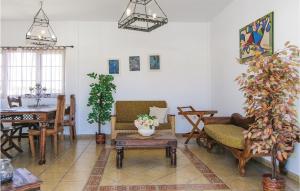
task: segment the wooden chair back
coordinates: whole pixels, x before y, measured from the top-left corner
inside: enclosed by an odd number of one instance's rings
[[[75,96],[73,93],[70,97],[70,109],[69,120],[73,122],[74,120],[75,122],[75,113],[76,103]]]
[[[22,103],[21,96],[15,97],[11,96],[7,96],[8,103],[10,108],[17,107],[21,107],[22,105]]]
[[[57,100],[57,105],[56,114],[55,118],[54,129],[58,131],[59,129],[63,128],[64,117],[65,111],[65,95],[58,95]]]

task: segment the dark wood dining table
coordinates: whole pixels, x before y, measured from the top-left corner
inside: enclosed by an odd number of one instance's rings
[[[46,145],[46,128],[48,127],[50,120],[51,120],[55,119],[56,107],[55,105],[48,105],[50,106],[29,107],[18,107],[6,109],[1,108],[0,110],[1,122],[10,122],[15,123],[13,122],[28,123],[40,123],[39,127],[41,132],[40,135],[40,155],[39,164],[41,165],[46,163],[45,155]],[[68,108],[67,106],[66,111]]]

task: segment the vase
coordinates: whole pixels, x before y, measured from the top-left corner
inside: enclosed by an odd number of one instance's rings
[[[285,189],[285,180],[281,177],[275,178],[277,179],[272,179],[272,175],[270,174],[264,174],[263,177],[262,186],[263,184],[263,191],[284,191]]]
[[[142,128],[138,129],[138,133],[143,136],[150,136],[154,134],[155,132],[155,127],[151,127],[153,128]]]
[[[13,172],[14,170],[12,165],[11,164],[11,160],[9,159],[0,159],[0,175],[1,183],[3,183],[11,181],[13,177]]]

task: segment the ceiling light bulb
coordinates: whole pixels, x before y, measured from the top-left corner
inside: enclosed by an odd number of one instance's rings
[[[38,35],[38,38],[41,39],[42,38],[41,35]]]
[[[131,11],[132,10],[128,9],[126,11],[127,16],[131,15]]]
[[[157,15],[155,13],[152,15],[154,20],[155,19],[157,18]]]
[[[54,35],[51,36],[53,40],[54,39],[57,37]]]
[[[31,32],[28,32],[27,35],[30,36],[31,34]]]
[[[41,34],[45,34],[45,30],[41,30]]]

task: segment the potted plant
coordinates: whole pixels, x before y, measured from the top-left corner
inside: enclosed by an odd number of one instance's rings
[[[297,68],[300,62],[299,57],[300,50],[297,46],[291,45],[287,41],[285,48],[271,55],[267,55],[257,52],[253,59],[243,64],[248,65],[247,72],[240,75],[237,80],[246,99],[245,104],[246,117],[254,117],[255,121],[244,134],[246,139],[250,139],[252,143],[251,149],[253,153],[271,153],[272,157],[272,173],[263,175],[263,189],[275,191],[285,189],[285,184],[284,179],[278,176],[276,168],[276,160],[285,161],[293,151],[295,142],[299,140],[299,128],[297,125],[297,118],[296,114],[295,103],[298,98],[300,84],[298,71]]]
[[[98,125],[98,132],[96,132],[96,143],[99,144],[105,144],[105,136],[106,135],[101,132],[101,125],[103,125],[108,121],[110,120],[112,106],[114,102],[113,96],[113,92],[115,92],[116,88],[115,84],[113,82],[114,78],[110,75],[98,74],[94,73],[90,73],[86,75],[95,81],[94,82],[90,84],[91,89],[89,95],[87,107],[91,107],[91,111],[88,115],[88,121],[90,124],[97,123]]]

